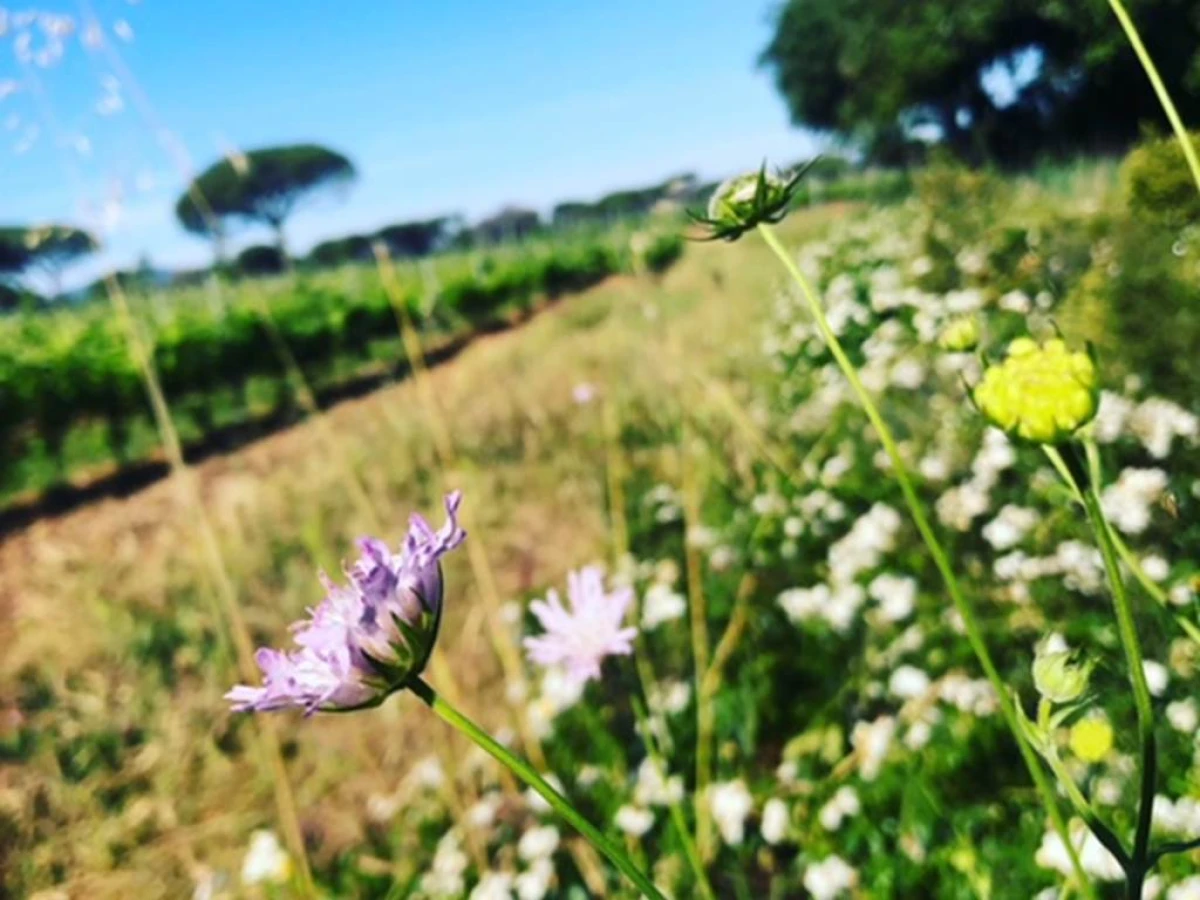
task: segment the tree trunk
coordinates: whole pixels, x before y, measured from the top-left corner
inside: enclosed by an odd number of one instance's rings
[[[283,268],[285,272],[290,271],[292,267],[292,262],[288,251],[284,227],[284,223],[282,219],[272,220],[271,225],[275,235],[275,239],[276,247],[279,253]]]

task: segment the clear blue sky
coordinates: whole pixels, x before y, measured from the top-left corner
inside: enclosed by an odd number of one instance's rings
[[[336,147],[356,161],[361,177],[344,201],[299,214],[290,226],[290,243],[300,251],[322,238],[415,217],[456,211],[476,218],[510,202],[546,209],[558,200],[595,197],[611,189],[646,184],[687,169],[712,177],[757,165],[764,156],[788,162],[813,151],[812,138],[789,126],[784,105],[755,59],[769,37],[769,0],[141,0],[45,0],[41,8],[76,17],[77,32],[62,39],[61,60],[41,22],[22,30],[12,9],[0,24],[0,223],[61,220],[106,227],[106,256],[74,273],[75,282],[112,263],[128,265],[145,251],[158,266],[202,264],[210,256],[207,245],[179,231],[170,213],[184,180],[183,170],[163,148],[162,127],[179,137],[197,168],[230,149],[310,139]],[[104,26],[106,49],[83,41],[88,8]],[[145,105],[122,67],[144,91]]]

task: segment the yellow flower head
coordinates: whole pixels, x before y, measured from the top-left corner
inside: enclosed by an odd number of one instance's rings
[[[979,328],[975,317],[963,316],[952,320],[947,324],[938,337],[939,346],[945,351],[958,353],[970,351],[976,347],[979,341]]]
[[[1069,742],[1072,752],[1080,759],[1088,763],[1098,763],[1105,759],[1112,749],[1114,740],[1114,731],[1107,719],[1100,716],[1090,716],[1080,720],[1070,729]]]
[[[1030,441],[1047,444],[1061,443],[1095,416],[1098,400],[1097,380],[1094,363],[1087,353],[1069,350],[1063,341],[1055,339],[1040,345],[1030,338],[1018,338],[1010,344],[1006,359],[988,368],[974,392],[974,401],[990,422],[1005,431]]]

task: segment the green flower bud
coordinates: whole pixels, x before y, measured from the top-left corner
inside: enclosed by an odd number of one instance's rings
[[[751,172],[736,176],[723,183],[712,193],[705,216],[691,214],[691,219],[709,229],[705,239],[735,240],[747,231],[762,223],[774,223],[782,220],[789,210],[799,182],[812,163],[812,161],[789,175],[768,170],[765,164],[758,172]]]
[[[951,321],[945,326],[938,338],[938,343],[942,350],[955,353],[969,352],[977,346],[980,337],[978,323],[974,317],[962,316]]]
[[[1080,699],[1087,690],[1094,662],[1082,661],[1074,651],[1047,651],[1043,644],[1038,649],[1032,668],[1035,686],[1039,694],[1045,699],[1054,703],[1070,703]]]

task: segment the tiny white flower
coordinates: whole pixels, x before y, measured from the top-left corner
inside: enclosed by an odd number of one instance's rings
[[[739,779],[729,782],[711,784],[708,789],[708,800],[713,818],[724,842],[729,845],[735,846],[740,844],[744,837],[744,823],[753,808],[753,800],[744,782]]]
[[[1138,405],[1130,418],[1130,428],[1155,459],[1165,459],[1169,454],[1175,438],[1180,437],[1194,443],[1200,435],[1200,418],[1171,402],[1161,398],[1150,398]]]
[[[1084,823],[1077,820],[1071,823],[1070,838],[1077,851],[1084,871],[1093,877],[1105,881],[1118,881],[1124,877],[1124,873],[1117,861],[1094,836]],[[1066,877],[1074,877],[1074,866],[1066,847],[1057,832],[1051,831],[1045,834],[1034,860],[1040,867],[1054,870]]]
[[[1170,571],[1170,566],[1167,560],[1160,556],[1156,555],[1148,555],[1141,560],[1140,564],[1144,574],[1153,581],[1161,583],[1169,577]]]
[[[723,544],[716,547],[710,552],[708,562],[711,569],[716,572],[720,572],[727,571],[736,561],[736,554],[732,547]]]
[[[850,786],[842,786],[821,809],[818,814],[818,819],[823,828],[830,832],[838,831],[845,819],[855,816],[862,810],[857,793]]]
[[[1169,888],[1166,894],[1166,900],[1200,900],[1200,874],[1190,876]]]
[[[1028,533],[1037,523],[1039,518],[1035,510],[1006,504],[995,518],[982,529],[983,538],[995,549],[1002,551],[1010,549],[1020,543]]]
[[[910,616],[914,610],[917,590],[916,581],[910,577],[883,573],[873,579],[867,589],[868,595],[879,604],[880,614],[886,622],[898,622]]]
[[[1184,734],[1191,735],[1200,727],[1200,717],[1195,700],[1191,697],[1183,700],[1176,701],[1168,704],[1166,708],[1167,718],[1173,728]]]
[[[930,679],[927,673],[911,665],[902,665],[895,669],[889,678],[888,689],[891,694],[900,699],[907,700],[924,696],[930,688]]]
[[[1018,313],[1024,315],[1029,313],[1032,308],[1032,302],[1028,295],[1021,291],[1015,290],[1007,293],[1000,297],[998,305],[1001,309]]]
[[[649,757],[645,757],[639,765],[634,793],[634,802],[640,806],[668,806],[680,802],[683,797],[683,783],[679,775],[669,776],[665,774],[661,765]]]
[[[650,686],[647,699],[648,705],[652,712],[670,715],[675,715],[681,713],[688,707],[691,697],[691,685],[685,681],[679,680],[664,680],[658,684]]]
[[[513,877],[510,873],[500,872],[487,872],[481,879],[469,895],[468,900],[512,900]]]
[[[442,786],[446,777],[439,759],[431,756],[427,756],[419,761],[413,770],[412,776],[419,785],[427,789],[436,789]]]
[[[472,827],[483,830],[489,828],[494,822],[502,802],[501,797],[496,791],[484,795],[465,811],[465,822]]]
[[[541,900],[549,893],[554,877],[554,867],[551,861],[543,858],[535,860],[528,869],[518,874],[513,884],[518,900]]]
[[[878,775],[892,742],[896,727],[896,720],[891,716],[882,716],[871,722],[857,722],[851,733],[851,743],[858,758],[859,772],[864,781],[873,781]]]
[[[244,859],[241,874],[242,882],[247,885],[264,884],[280,884],[286,882],[291,872],[291,864],[289,856],[280,844],[274,832],[267,830],[258,830],[252,834],[249,848]]]
[[[1102,507],[1107,518],[1123,533],[1134,535],[1144,532],[1150,524],[1153,506],[1167,488],[1168,480],[1166,473],[1160,469],[1125,468],[1115,482],[1104,489],[1102,496]]]
[[[529,808],[535,813],[542,814],[550,812],[551,808],[548,802],[537,792],[530,788],[525,791],[523,795]],[[554,773],[549,773],[544,776],[546,781],[550,783],[560,794],[566,792],[559,778]]]
[[[1143,668],[1150,693],[1156,697],[1161,696],[1166,690],[1169,679],[1169,672],[1166,666],[1154,660],[1143,660]]]
[[[786,838],[790,823],[790,816],[786,802],[779,798],[772,798],[766,802],[763,811],[761,825],[761,832],[764,839],[768,844],[775,845],[780,843]]]
[[[654,813],[647,809],[630,805],[623,805],[618,810],[614,819],[614,823],[619,830],[633,837],[640,837],[646,834],[654,824]]]
[[[814,900],[834,900],[845,895],[858,885],[858,875],[856,870],[838,856],[832,855],[819,862],[809,865],[804,873],[803,884]]]
[[[549,825],[531,828],[524,833],[517,844],[518,855],[527,862],[551,857],[559,845],[560,841],[559,831],[554,827]]]
[[[642,607],[642,627],[647,631],[652,630],[662,624],[680,619],[686,613],[686,598],[666,584],[656,583],[648,588],[644,597]]]

